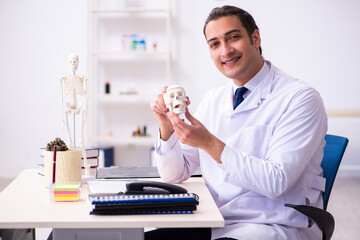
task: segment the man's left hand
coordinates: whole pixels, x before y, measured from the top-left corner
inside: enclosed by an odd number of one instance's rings
[[[173,125],[174,133],[177,138],[181,143],[185,144],[202,149],[208,153],[211,156],[219,163],[221,163],[220,157],[223,149],[226,145],[208,131],[204,125],[190,114],[187,107],[185,115],[187,119],[192,125],[186,123],[178,117],[175,113],[171,112],[167,113],[168,117]]]

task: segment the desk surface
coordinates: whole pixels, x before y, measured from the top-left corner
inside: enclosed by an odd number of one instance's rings
[[[88,191],[87,185],[83,184],[81,188],[80,202],[54,202],[50,200],[49,193],[49,189],[44,187],[44,177],[39,175],[36,169],[27,169],[22,172],[9,186],[0,193],[0,228],[134,228],[157,227],[220,227],[224,226],[224,220],[214,202],[205,184],[201,178],[191,179],[179,185],[199,195],[199,203],[198,210],[191,214],[183,214],[135,215],[101,216],[89,215],[89,206],[87,201]]]

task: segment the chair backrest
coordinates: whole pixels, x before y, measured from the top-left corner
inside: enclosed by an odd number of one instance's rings
[[[326,144],[324,150],[324,154],[323,159],[321,165],[323,169],[323,175],[326,180],[325,192],[323,193],[324,208],[326,211],[329,198],[335,178],[342,158],[346,148],[349,140],[344,137],[326,134],[325,138]]]

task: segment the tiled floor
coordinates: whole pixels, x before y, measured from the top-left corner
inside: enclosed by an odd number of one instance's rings
[[[328,211],[334,216],[335,220],[335,231],[332,240],[360,239],[360,211],[359,207],[360,199],[360,178],[337,178],[334,184],[330,199],[328,205]],[[49,232],[49,229],[42,229],[37,231],[37,240],[46,240],[46,237]],[[0,192],[13,180],[9,179],[0,179]]]

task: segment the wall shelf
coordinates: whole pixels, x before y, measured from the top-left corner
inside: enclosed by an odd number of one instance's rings
[[[170,11],[169,9],[165,8],[152,9],[150,8],[132,8],[128,7],[130,8],[116,8],[110,9],[112,8],[94,9],[89,9],[89,12],[93,14],[100,13],[169,13]]]
[[[153,136],[104,136],[94,136],[90,139],[96,141],[100,141],[105,144],[114,144],[122,146],[134,145],[139,146],[153,146],[156,138]]]
[[[115,103],[134,104],[150,104],[154,96],[150,94],[102,94],[97,97],[96,97],[99,102],[104,103]],[[93,96],[91,96],[91,98],[96,98]]]
[[[163,56],[167,57],[170,53],[171,52],[159,51],[160,52],[156,51],[132,51],[92,51],[88,53],[90,56],[109,57],[125,57],[134,56],[138,57],[145,56],[154,57]]]
[[[142,128],[146,127],[147,134],[156,135],[158,126],[150,109],[150,103],[163,85],[172,85],[172,56],[173,52],[172,39],[172,0],[105,1],[88,0],[88,75],[88,92],[89,100],[88,137],[93,145],[121,147],[121,152],[127,159],[130,155],[122,148],[130,145],[141,148],[148,147],[144,152],[145,159],[149,157],[149,150],[154,144],[155,136],[132,136],[132,129]],[[105,94],[105,82],[110,82],[110,94]],[[137,41],[134,36],[139,36]],[[134,151],[133,147],[128,152]],[[143,160],[149,163],[149,159]],[[111,132],[112,136],[106,134]],[[137,155],[141,154],[136,150]]]

